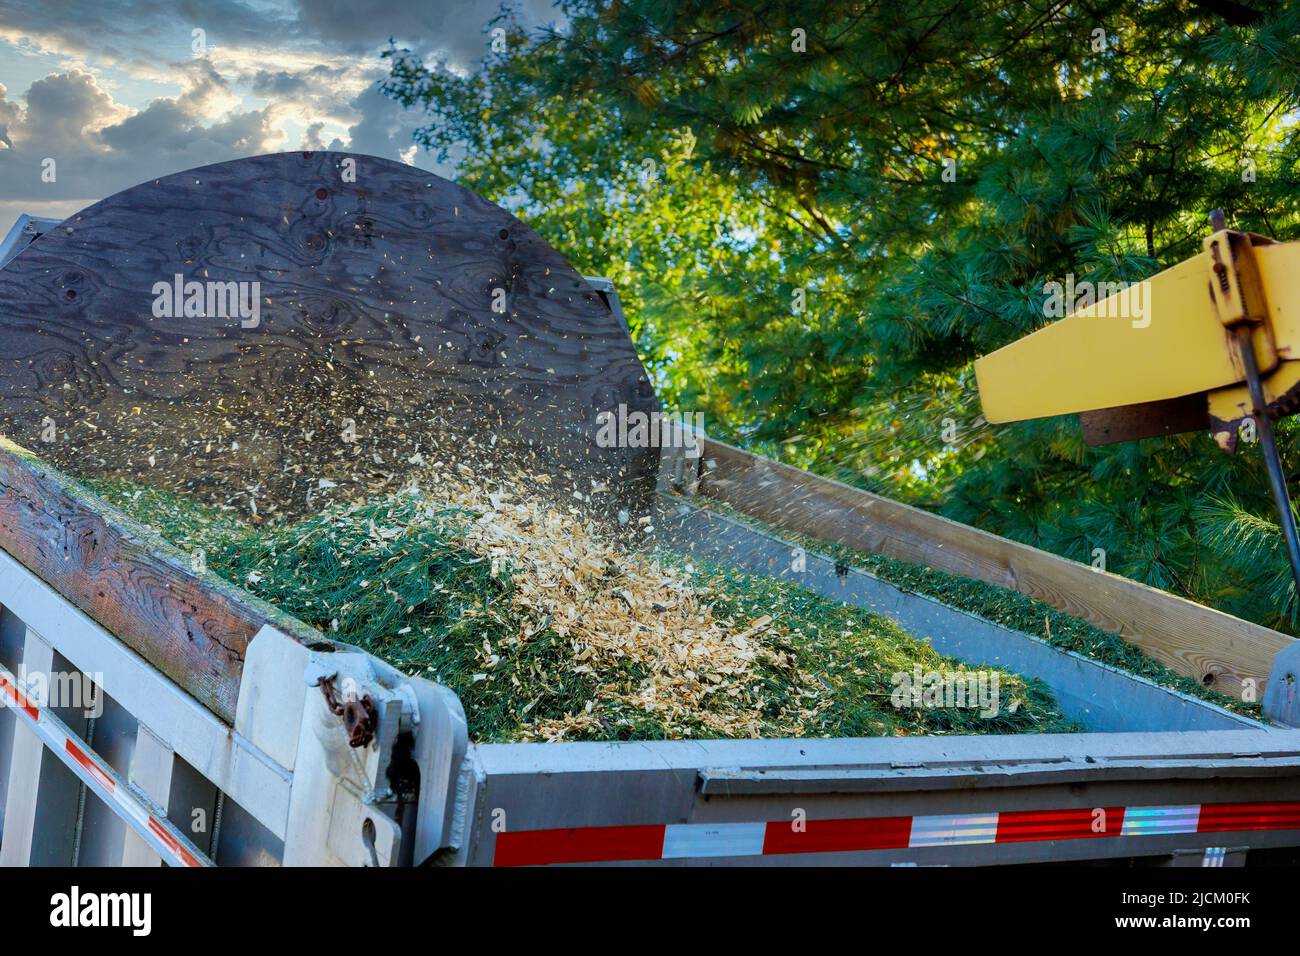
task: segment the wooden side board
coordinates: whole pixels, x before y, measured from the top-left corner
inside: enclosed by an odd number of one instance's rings
[[[1131,580],[1093,568],[813,474],[707,439],[702,457],[706,466],[699,492],[776,527],[1014,589],[1125,638],[1155,660],[1222,693],[1261,701],[1274,655],[1295,642],[1291,637]]]
[[[302,643],[340,647],[312,628],[210,573],[197,574],[184,554],[16,444],[0,436],[0,547],[226,721],[233,724],[245,652],[254,635],[267,623]]]

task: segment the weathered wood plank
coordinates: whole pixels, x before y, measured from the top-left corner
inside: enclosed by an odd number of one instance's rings
[[[1123,637],[1156,660],[1223,693],[1241,697],[1245,689],[1260,701],[1274,655],[1294,642],[1293,638],[1145,585],[764,458],[707,438],[702,458],[714,468],[706,468],[699,492],[780,528],[1011,588]]]
[[[233,503],[244,517],[309,514],[330,498],[352,500],[403,484],[423,460],[504,459],[590,492],[589,478],[648,501],[657,464],[655,449],[602,447],[594,440],[600,411],[657,409],[656,398],[627,334],[591,286],[531,229],[494,204],[437,176],[379,158],[324,152],[265,155],[191,170],[133,187],[79,212],[27,248],[0,273],[0,431],[74,476],[121,475],[213,503]],[[257,324],[232,307],[226,282],[251,306],[256,281]],[[204,283],[204,315],[188,314],[188,282]],[[180,315],[174,296],[154,291],[183,279]]]
[[[308,626],[208,572],[197,575],[184,554],[14,443],[0,436],[0,547],[61,593],[96,622],[125,643],[228,723],[233,722],[245,651],[254,634],[266,623],[301,642],[336,644]]]

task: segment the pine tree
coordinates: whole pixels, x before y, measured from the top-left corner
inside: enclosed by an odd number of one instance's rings
[[[1292,4],[1264,13],[1230,0],[1200,3],[915,2],[866,6],[845,0],[751,3],[726,0],[572,0],[563,27],[529,34],[503,16],[504,44],[478,73],[462,74],[394,47],[387,93],[431,115],[418,141],[459,166],[464,183],[514,208],[581,267],[611,275],[625,291],[639,344],[669,404],[704,411],[710,431],[804,466],[1081,560],[1103,549],[1109,569],[1273,625],[1295,627],[1297,608],[1269,522],[1267,483],[1253,450],[1224,457],[1204,434],[1088,449],[1073,418],[990,429],[980,417],[970,361],[1049,322],[1044,285],[1072,273],[1077,281],[1139,280],[1198,251],[1210,208],[1225,208],[1232,224],[1283,240],[1300,236],[1296,111],[1300,104],[1300,11]],[[1279,434],[1288,462],[1300,467],[1288,423]]]

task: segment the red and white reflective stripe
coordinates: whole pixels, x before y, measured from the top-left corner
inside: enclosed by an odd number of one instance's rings
[[[7,705],[22,711],[30,718],[34,720],[38,718],[38,708],[19,690],[10,673],[0,667],[0,702],[7,702]]]
[[[698,857],[720,857],[761,855],[764,843],[766,826],[762,823],[727,823],[721,824],[669,825],[664,827],[663,843],[661,857],[667,859]]]
[[[1231,803],[1173,806],[1113,807],[1018,811],[995,813],[740,823],[613,826],[506,832],[496,835],[494,866],[760,856],[795,853],[852,852],[930,847],[1259,830],[1300,830],[1300,801],[1273,803]]]
[[[970,845],[996,842],[998,823],[998,814],[920,816],[912,817],[909,846],[916,847]]]
[[[1198,832],[1200,806],[1165,806],[1129,808],[1124,816],[1122,835],[1130,836],[1182,834]]]
[[[122,818],[165,860],[174,865],[188,867],[214,866],[213,862],[192,844],[166,817],[165,813],[144,796],[129,786],[51,711],[36,704],[11,672],[0,666],[0,706],[10,706],[52,752],[56,754],[88,787]]]

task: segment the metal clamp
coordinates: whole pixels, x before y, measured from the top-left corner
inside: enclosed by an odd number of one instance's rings
[[[365,695],[358,699],[353,697],[340,704],[334,692],[333,677],[321,680],[319,686],[325,698],[327,708],[336,716],[342,717],[349,744],[353,748],[363,747],[373,741],[378,721],[378,712],[370,695]]]

